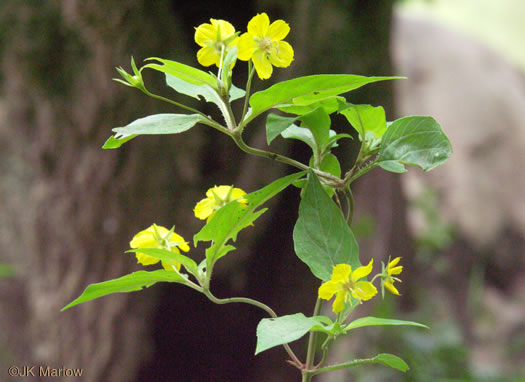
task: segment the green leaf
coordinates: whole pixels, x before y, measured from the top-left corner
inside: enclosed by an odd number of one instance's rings
[[[299,172],[279,179],[259,190],[243,196],[247,201],[247,205],[242,205],[235,201],[230,202],[218,210],[213,217],[194,237],[194,247],[200,241],[212,241],[213,243],[206,251],[206,257],[212,263],[220,257],[225,256],[224,248],[230,239],[235,241],[239,232],[243,229],[251,225],[266,209],[254,210],[260,206],[269,199],[283,190],[300,177],[304,175],[304,172]],[[230,246],[227,252],[234,248]]]
[[[386,326],[390,325],[399,326],[397,325],[406,326],[415,326],[424,328],[429,329],[426,325],[411,321],[398,320],[394,319],[388,319],[372,317],[367,317],[359,318],[349,323],[345,328],[345,330],[349,330],[361,327],[370,326]]]
[[[267,117],[266,126],[266,131],[267,143],[268,145],[279,135],[285,130],[294,124],[298,117],[287,117],[278,115],[274,113],[269,113]]]
[[[347,75],[343,74],[339,75],[324,74],[301,77],[278,83],[262,91],[254,93],[250,98],[249,102],[252,109],[251,114],[247,121],[247,123],[263,112],[275,107],[280,107],[289,106],[289,104],[304,106],[356,89],[364,85],[375,82],[400,78],[401,77],[367,77],[355,75]]]
[[[314,328],[323,326],[323,318],[311,317],[307,317],[300,313],[283,316],[275,318],[266,318],[261,320],[257,327],[257,342],[255,354],[256,355],[273,347],[289,343],[301,338],[307,333]]]
[[[312,133],[309,129],[301,127],[295,125],[291,125],[291,126],[284,130],[281,134],[282,138],[287,138],[296,139],[301,141],[305,143],[315,152],[317,149],[316,143]]]
[[[324,156],[321,163],[320,168],[321,171],[327,172],[337,177],[341,177],[341,169],[339,161],[336,156],[330,153]]]
[[[331,122],[330,117],[322,107],[319,107],[311,112],[300,117],[300,119],[302,122],[302,127],[306,127],[311,131],[316,143],[318,148],[322,150],[328,142],[330,137],[330,128]]]
[[[190,66],[173,61],[153,57],[145,60],[150,61],[154,60],[159,62],[161,65],[155,63],[144,65],[141,70],[145,68],[149,68],[155,70],[174,76],[194,85],[208,85],[217,90],[217,82],[215,78],[208,73]]]
[[[160,260],[172,265],[176,265],[175,261],[183,265],[185,269],[193,275],[197,277],[197,265],[195,261],[187,256],[183,255],[180,253],[172,252],[164,249],[152,248],[137,248],[135,249],[131,249],[126,251],[126,253],[137,253],[139,252],[152,257]]]
[[[377,356],[373,358],[374,362],[383,364],[383,365],[396,369],[400,371],[405,372],[409,370],[409,366],[408,365],[404,360],[397,356],[390,354],[386,353],[382,353],[377,355]]]
[[[327,114],[331,114],[339,109],[341,103],[343,103],[346,101],[344,97],[337,96],[333,96],[308,105],[294,105],[293,103],[285,106],[278,107],[278,109],[286,113],[294,114],[299,115],[303,115],[308,113],[319,107],[321,107],[325,110]]]
[[[381,146],[377,160],[377,164],[387,171],[396,172],[406,172],[404,165],[410,165],[419,167],[425,171],[429,171],[445,162],[453,152],[449,140],[439,125],[433,118],[424,116],[412,116],[399,119],[390,124],[381,141]]]
[[[60,310],[63,311],[79,304],[114,293],[124,293],[138,291],[143,288],[148,287],[158,282],[168,282],[185,283],[187,279],[185,279],[175,272],[163,270],[157,270],[152,272],[142,271],[135,272],[116,279],[89,285],[79,297]]]
[[[316,175],[312,172],[308,175],[309,180],[299,207],[299,217],[293,231],[294,246],[297,256],[310,267],[313,274],[321,280],[326,281],[330,279],[333,267],[338,264],[349,264],[355,268],[360,266],[358,254],[358,245],[352,232],[336,204],[332,201],[323,189]]]
[[[183,80],[170,74],[165,74],[166,80],[167,85],[179,93],[201,100],[201,96],[206,102],[212,102],[216,104],[222,101],[219,95],[215,89],[211,86],[207,84],[201,84],[197,85]]]
[[[121,140],[126,139],[133,135],[175,134],[183,132],[188,130],[196,124],[205,120],[200,114],[157,114],[138,119],[126,126],[111,129],[115,132],[115,140]]]
[[[377,139],[381,138],[386,130],[386,118],[384,109],[380,106],[376,107],[369,105],[349,105],[349,107],[341,111],[340,111],[359,134],[359,137],[362,142],[365,138],[367,132],[372,132]]]
[[[124,138],[118,139],[114,138],[116,137],[111,136],[108,138],[102,147],[104,149],[115,149],[121,147],[121,145],[129,141],[137,136],[138,135],[131,135]]]

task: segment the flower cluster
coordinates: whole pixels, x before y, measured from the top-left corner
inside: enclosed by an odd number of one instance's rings
[[[201,48],[197,54],[198,62],[205,67],[215,64],[218,68],[228,51],[237,46],[239,59],[252,62],[260,79],[268,79],[272,75],[273,67],[288,67],[294,59],[294,52],[292,46],[283,39],[288,35],[290,28],[288,24],[282,20],[276,20],[271,24],[267,13],[261,13],[253,17],[248,24],[247,31],[239,37],[233,26],[228,21],[210,19],[211,24],[205,23],[196,28],[195,41]]]
[[[190,248],[182,236],[174,232],[174,227],[170,230],[162,226],[154,224],[146,229],[136,234],[130,242],[130,247],[134,249],[163,249],[175,253],[180,254],[180,250],[188,252]],[[214,215],[216,211],[228,203],[235,200],[242,205],[246,205],[248,202],[243,196],[247,194],[241,189],[230,186],[222,185],[210,188],[206,193],[206,198],[198,202],[194,209],[195,216],[200,219],[209,221]],[[146,266],[156,264],[161,261],[164,268],[169,271],[180,270],[181,264],[175,261],[175,266],[165,262],[141,252],[135,252],[138,263]]]
[[[374,297],[377,293],[377,289],[372,283],[378,276],[381,280],[381,285],[383,296],[385,287],[392,293],[396,295],[400,295],[398,291],[393,285],[394,281],[402,281],[397,278],[391,276],[401,274],[403,266],[396,266],[400,260],[400,256],[389,262],[387,266],[382,263],[382,272],[374,277],[371,282],[366,281],[366,277],[372,272],[373,266],[373,258],[368,265],[359,267],[353,270],[351,266],[347,264],[339,264],[334,267],[332,272],[331,279],[321,285],[318,291],[318,296],[320,299],[329,300],[336,295],[332,308],[334,313],[342,312],[345,308],[345,303],[350,302],[350,298],[352,297],[361,303]]]

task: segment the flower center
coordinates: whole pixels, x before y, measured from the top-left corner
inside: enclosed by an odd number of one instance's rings
[[[273,43],[271,39],[269,38],[263,38],[263,39],[259,41],[259,48],[264,51],[267,52],[269,52],[270,48],[271,48]]]

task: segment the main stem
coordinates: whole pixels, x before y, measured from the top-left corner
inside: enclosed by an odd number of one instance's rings
[[[307,355],[305,367],[302,371],[302,382],[310,382],[313,375],[312,372],[313,365],[315,360],[317,332],[310,332],[308,343],[307,351]],[[314,317],[319,315],[321,311],[322,307],[322,300],[318,298],[315,305],[313,315]]]

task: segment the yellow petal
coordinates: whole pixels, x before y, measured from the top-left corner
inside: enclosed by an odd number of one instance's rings
[[[384,285],[392,294],[400,296],[400,294],[398,290],[396,289],[391,281],[386,281],[384,284]]]
[[[269,27],[266,36],[270,38],[274,41],[279,41],[285,38],[288,34],[290,30],[290,28],[288,24],[282,20],[275,20]]]
[[[354,288],[352,290],[352,295],[356,298],[360,299],[361,300],[368,300],[370,299],[377,294],[377,290],[375,286],[370,282],[366,281],[361,281],[356,283]]]
[[[216,28],[211,24],[210,24],[204,23],[206,24],[202,24],[198,27],[196,29],[194,37],[195,41],[199,46],[204,47],[206,46],[205,42],[215,41],[216,40],[217,32]]]
[[[254,36],[262,38],[266,35],[270,24],[268,16],[266,13],[261,13],[253,17],[248,24],[247,29],[248,33]]]
[[[388,275],[397,275],[401,273],[403,269],[403,266],[396,266],[398,267],[390,268],[388,270]]]
[[[347,292],[341,291],[337,293],[337,294],[333,304],[332,309],[334,313],[338,313],[344,310],[345,301],[347,296]]]
[[[229,37],[235,33],[235,29],[232,24],[224,20],[220,20],[210,19],[210,20],[216,31],[215,33],[214,40],[217,40],[217,32],[220,28],[220,34],[221,40],[225,40]]]
[[[352,274],[351,278],[354,282],[370,274],[373,268],[373,259],[371,259],[371,260],[367,266],[362,266],[356,269]]]
[[[330,300],[334,294],[341,290],[340,285],[339,283],[331,281],[329,281],[324,283],[319,287],[318,292],[318,297],[321,299]]]
[[[233,200],[237,200],[242,204],[246,204],[247,203],[246,199],[244,199],[238,200],[243,196],[247,194],[241,189],[239,188],[233,188],[231,198]]]
[[[245,61],[250,60],[254,52],[257,47],[257,43],[253,38],[253,36],[247,33],[242,34],[240,37],[237,44],[238,50],[238,59]]]
[[[270,52],[269,59],[272,65],[279,67],[288,67],[291,63],[293,61],[294,53],[293,49],[290,44],[284,41],[279,41],[270,48]]]
[[[188,252],[190,248],[189,247],[187,243],[182,236],[181,236],[176,233],[174,231],[170,237],[170,242],[177,243],[177,247],[186,252]]]
[[[215,202],[213,199],[208,198],[204,199],[203,199],[197,203],[194,209],[194,213],[197,218],[203,220],[208,218],[214,211]]]
[[[399,262],[401,258],[402,257],[396,257],[396,258],[389,262],[388,267],[392,267],[396,266]]]
[[[157,248],[158,243],[155,239],[155,235],[154,224],[146,229],[136,234],[133,238],[130,243],[130,248]],[[160,235],[161,233],[161,229],[167,230],[163,227],[157,225],[156,227]]]
[[[252,60],[259,78],[264,80],[270,78],[273,71],[272,65],[270,63],[264,52],[257,49],[252,56]]]
[[[215,64],[218,67],[220,63],[220,57],[216,50],[208,46],[205,46],[200,49],[197,53],[197,59],[200,65],[205,66],[205,67],[210,66]]]
[[[206,194],[208,197],[212,197],[212,199],[215,195],[221,199],[221,200],[226,201],[229,193],[232,187],[223,185],[221,186],[216,186],[209,190]]]
[[[331,277],[331,281],[339,283],[344,283],[348,281],[349,279],[350,274],[352,273],[352,269],[350,265],[346,264],[338,264],[333,268]]]
[[[137,259],[137,262],[143,265],[151,265],[155,264],[159,262],[159,261],[160,260],[142,253],[139,252],[135,254]]]

